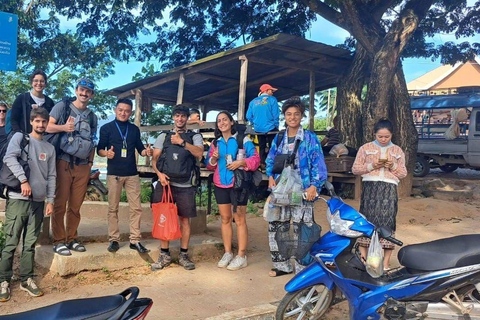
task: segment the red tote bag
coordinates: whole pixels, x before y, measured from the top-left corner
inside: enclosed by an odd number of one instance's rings
[[[154,223],[152,231],[152,236],[157,239],[170,241],[181,238],[181,233],[179,224],[178,219],[178,214],[177,207],[174,203],[173,198],[171,191],[170,186],[163,187],[162,201],[159,203],[152,203],[152,211],[154,218]]]

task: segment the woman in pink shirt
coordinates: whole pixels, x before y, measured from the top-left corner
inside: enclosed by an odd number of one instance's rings
[[[382,119],[375,124],[374,128],[375,140],[362,146],[359,150],[352,168],[352,172],[356,175],[362,175],[363,186],[361,198],[360,212],[365,215],[367,219],[377,227],[388,227],[394,232],[396,229],[396,218],[398,206],[398,202],[397,187],[400,179],[404,178],[407,174],[405,163],[405,155],[401,148],[391,142],[393,129],[392,123],[386,119]],[[382,247],[384,250],[384,270],[389,270],[389,261],[394,248],[394,244],[381,238]],[[367,255],[367,249],[370,243],[370,238],[362,237],[358,241],[362,258],[366,259]]]

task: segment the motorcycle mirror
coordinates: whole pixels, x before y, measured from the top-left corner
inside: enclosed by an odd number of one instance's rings
[[[325,181],[324,186],[325,189],[327,190],[331,197],[336,197],[336,194],[333,186],[331,182],[327,181]]]
[[[392,236],[392,232],[390,228],[386,227],[379,227],[378,229],[377,227],[377,232],[381,238],[387,238]]]

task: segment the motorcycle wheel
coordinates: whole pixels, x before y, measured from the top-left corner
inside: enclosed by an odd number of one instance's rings
[[[456,291],[463,302],[474,302],[479,303],[480,301],[480,293],[476,288],[476,287],[472,285],[468,285],[460,289]]]
[[[304,289],[294,292],[286,294],[278,306],[275,319],[279,320],[288,319],[306,319],[313,320],[321,318],[331,305],[335,294],[333,290],[329,290],[325,285],[321,284],[320,285],[310,286]]]

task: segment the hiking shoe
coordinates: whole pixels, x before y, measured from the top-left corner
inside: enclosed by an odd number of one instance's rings
[[[7,281],[3,281],[0,285],[0,302],[5,302],[9,300],[10,300],[10,293],[9,282]]]
[[[151,266],[151,270],[154,271],[160,270],[163,269],[167,267],[171,264],[171,258],[170,254],[162,253],[160,253],[159,257],[156,263],[153,263]]]
[[[217,265],[219,268],[223,268],[227,267],[232,260],[234,258],[233,253],[224,253],[223,257],[221,259],[218,263]]]
[[[27,281],[25,281],[21,282],[20,287],[20,289],[25,291],[30,295],[36,297],[42,296],[43,295],[43,291],[36,285],[32,278],[28,278]]]
[[[230,263],[227,268],[227,270],[234,271],[247,267],[247,258],[246,256],[242,257],[238,255],[230,262]]]
[[[180,252],[179,257],[179,265],[183,266],[185,270],[191,270],[195,269],[195,265],[190,259],[187,253]]]

